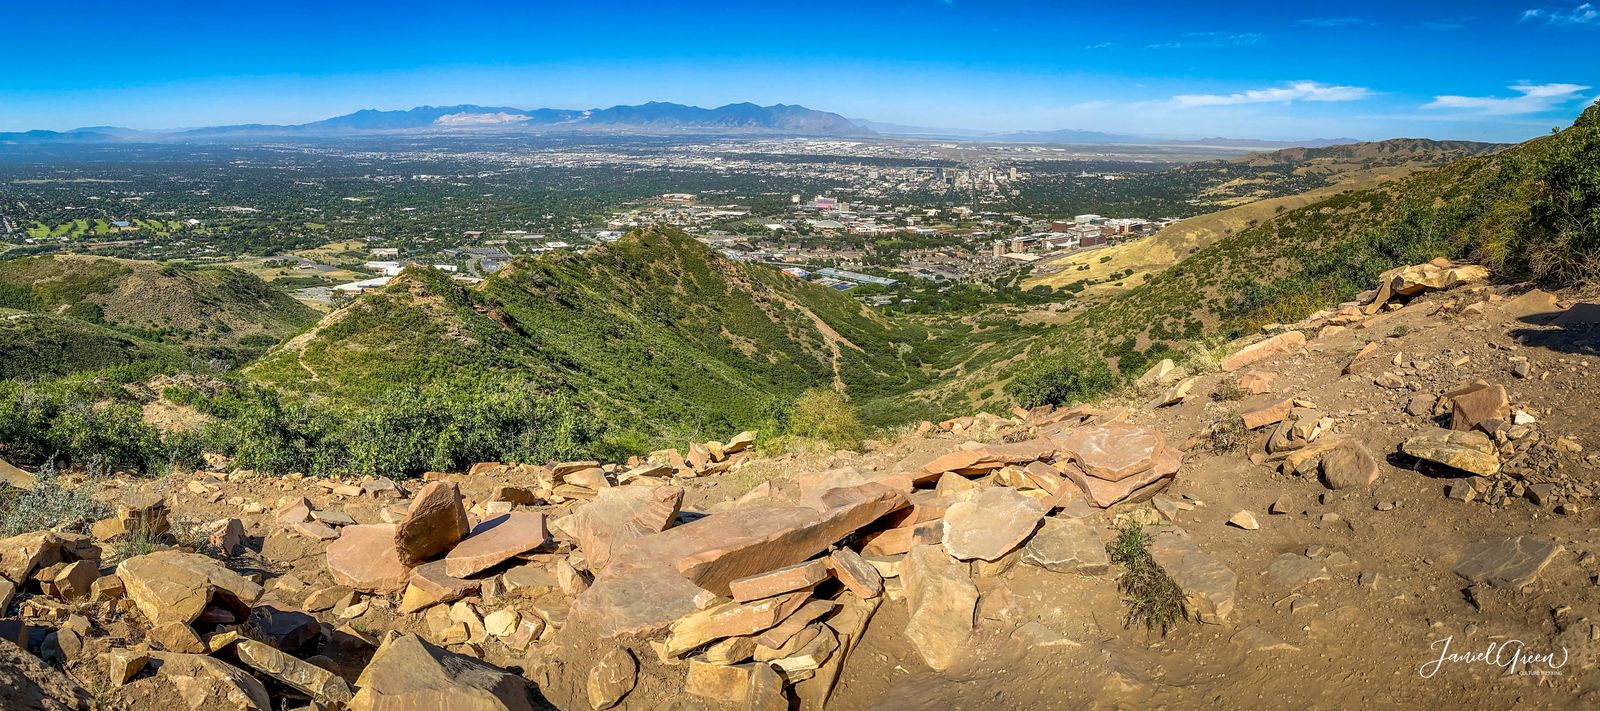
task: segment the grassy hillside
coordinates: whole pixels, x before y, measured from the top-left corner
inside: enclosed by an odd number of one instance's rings
[[[314,323],[317,313],[251,275],[225,267],[199,267],[76,255],[56,255],[0,261],[0,306],[31,311],[107,327],[151,342],[183,348],[197,356],[237,362],[249,359],[269,346]]]
[[[93,324],[72,319],[16,310],[0,308],[0,381],[16,378],[49,378],[60,377],[83,371],[97,370],[144,363],[167,367],[180,367],[189,360],[177,349],[153,343]]]
[[[1294,320],[1373,286],[1380,271],[1444,255],[1485,263],[1502,279],[1568,284],[1600,277],[1600,105],[1587,109],[1572,128],[1487,156],[1474,156],[1367,189],[1344,192],[1283,213],[1210,245],[1128,292],[1094,306],[1040,345],[1008,384],[1008,393],[1025,404],[1071,399],[1115,380],[1081,377],[1109,359],[1123,377],[1137,374],[1153,360],[1181,351],[1192,342],[1208,337],[1232,337],[1255,331],[1264,324]]]
[[[1485,155],[1504,148],[1502,144],[1418,139],[1393,139],[1385,141],[1312,148],[1294,148],[1184,166],[1176,171],[1187,180],[1198,181],[1199,200],[1219,210],[1178,222],[1143,240],[1071,254],[1039,264],[1022,286],[1027,290],[1041,285],[1070,289],[1080,298],[1110,296],[1144,283],[1146,277],[1223,238],[1267,221],[1282,213],[1351,190],[1370,189],[1420,170],[1468,157]]]
[[[332,396],[335,400],[381,402],[395,388],[442,379],[529,380],[551,390],[570,393],[621,433],[641,440],[680,440],[689,435],[724,436],[772,417],[808,387],[833,385],[859,401],[905,391],[925,383],[911,346],[927,336],[923,329],[896,325],[838,292],[795,280],[775,270],[725,260],[681,231],[644,230],[583,254],[555,254],[518,261],[477,286],[465,289],[433,270],[409,269],[385,288],[329,315],[314,329],[286,344],[246,370],[251,379],[292,391]]]

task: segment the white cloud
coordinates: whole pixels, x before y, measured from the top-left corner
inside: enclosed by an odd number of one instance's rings
[[[1180,108],[1269,103],[1287,103],[1297,101],[1333,102],[1359,100],[1369,96],[1373,93],[1367,88],[1352,86],[1330,85],[1312,81],[1295,81],[1283,86],[1249,90],[1228,94],[1194,94],[1178,95],[1171,98],[1170,104]]]
[[[1525,10],[1520,17],[1520,21],[1542,21],[1547,24],[1562,25],[1600,25],[1600,10],[1590,3],[1584,3],[1568,11],[1539,8]]]
[[[1538,113],[1548,111],[1582,98],[1580,94],[1591,87],[1564,83],[1538,84],[1520,83],[1509,87],[1518,96],[1504,97],[1493,96],[1485,97],[1476,97],[1449,95],[1439,95],[1421,108],[1467,111],[1485,115],[1503,116]]]
[[[1365,19],[1354,17],[1320,17],[1318,18],[1306,18],[1297,20],[1297,24],[1318,27],[1329,28],[1349,26],[1357,26],[1369,24]]]
[[[1193,32],[1184,34],[1178,40],[1147,45],[1146,49],[1187,49],[1218,48],[1255,45],[1265,38],[1263,34],[1255,32],[1236,33],[1220,32]]]

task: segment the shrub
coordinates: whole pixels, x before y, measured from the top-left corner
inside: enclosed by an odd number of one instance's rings
[[[1160,629],[1163,634],[1173,625],[1188,616],[1182,591],[1155,562],[1148,550],[1149,539],[1137,521],[1129,520],[1123,525],[1114,541],[1106,545],[1112,561],[1123,566],[1126,571],[1120,580],[1120,586],[1129,607],[1125,625],[1142,624],[1148,629]]]
[[[35,488],[29,492],[0,484],[0,536],[10,536],[40,530],[52,530],[78,532],[86,530],[89,524],[108,515],[107,509],[93,498],[89,484],[74,486],[62,482],[53,466],[45,465],[35,476]]]
[[[823,441],[842,449],[858,449],[864,438],[864,429],[855,412],[843,394],[829,388],[814,388],[805,392],[795,401],[788,418],[788,434],[795,437]]]
[[[1060,405],[1085,401],[1114,389],[1121,381],[1103,360],[1096,360],[1079,356],[1067,355],[1045,360],[1022,372],[1006,386],[1006,391],[1024,407],[1031,408],[1043,404]]]

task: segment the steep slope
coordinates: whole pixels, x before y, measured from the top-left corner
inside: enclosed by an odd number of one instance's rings
[[[0,306],[23,309],[100,325],[155,342],[182,347],[201,355],[242,360],[315,322],[315,312],[246,272],[230,268],[169,265],[150,262],[75,255],[57,255],[0,261]]]
[[[378,401],[392,388],[442,379],[533,380],[552,390],[570,391],[620,430],[657,439],[677,430],[736,430],[763,421],[806,388],[832,385],[859,399],[913,389],[925,380],[902,346],[926,336],[920,329],[897,326],[837,292],[793,279],[775,270],[732,262],[676,230],[644,230],[583,254],[562,254],[520,260],[473,288],[463,288],[433,270],[410,268],[382,291],[361,297],[248,369],[248,376],[280,387],[352,401]]]
[[[1280,214],[1204,248],[1127,293],[1090,308],[1036,350],[1008,389],[1025,404],[1074,397],[1081,372],[1108,357],[1125,377],[1138,374],[1149,363],[1208,337],[1238,337],[1270,323],[1288,322],[1369,288],[1382,270],[1443,255],[1488,264],[1502,278],[1568,284],[1600,275],[1600,109],[1593,105],[1567,130],[1488,155],[1470,157],[1369,188],[1347,191]]]
[[[144,363],[177,368],[188,361],[179,350],[150,342],[94,324],[73,319],[10,309],[0,309],[0,381],[11,379],[40,379],[64,376],[78,372]]]
[[[1083,281],[1079,297],[1121,293],[1143,282],[1147,274],[1157,272],[1224,237],[1273,218],[1280,213],[1350,190],[1368,189],[1424,169],[1502,149],[1500,144],[1419,139],[1391,140],[1314,148],[1290,148],[1221,161],[1210,161],[1181,167],[1162,177],[1194,193],[1194,202],[1217,207],[1218,211],[1192,217],[1165,228],[1149,239],[1067,255],[1038,266],[1023,288],[1043,285],[1058,288]]]

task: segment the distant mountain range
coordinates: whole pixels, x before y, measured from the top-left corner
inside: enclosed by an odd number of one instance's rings
[[[1256,150],[1292,147],[1316,147],[1357,142],[1349,138],[1284,141],[1219,138],[1181,140],[1073,129],[1038,131],[993,132],[956,128],[930,128],[846,118],[838,114],[795,105],[739,103],[709,109],[664,101],[585,110],[544,108],[528,110],[510,107],[472,105],[424,106],[406,110],[365,110],[300,125],[241,124],[168,131],[143,131],[113,127],[88,127],[59,132],[40,130],[0,134],[0,145],[250,139],[271,137],[328,136],[384,133],[489,131],[577,131],[627,133],[741,133],[868,138],[879,136],[988,142],[1062,145],[1109,144],[1202,146]]]

